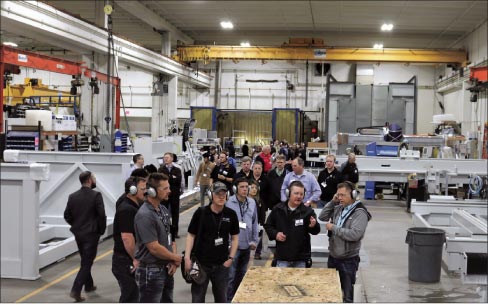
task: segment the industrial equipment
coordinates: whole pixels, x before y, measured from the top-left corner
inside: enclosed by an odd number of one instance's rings
[[[413,215],[413,225],[417,227],[428,227],[441,229],[446,232],[446,245],[443,258],[449,270],[460,274],[463,283],[470,284],[487,285],[487,269],[488,255],[486,251],[488,243],[487,222],[487,202],[483,200],[454,200],[448,197],[444,197],[424,202],[412,201],[412,206],[411,211]]]

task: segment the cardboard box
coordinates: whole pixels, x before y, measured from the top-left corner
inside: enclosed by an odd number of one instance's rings
[[[346,133],[337,133],[337,140],[338,138],[337,142],[339,145],[344,144],[348,144],[348,134]]]
[[[308,142],[307,147],[310,148],[327,148],[327,142]]]

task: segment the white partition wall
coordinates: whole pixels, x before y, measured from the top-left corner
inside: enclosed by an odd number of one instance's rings
[[[1,278],[16,278],[30,280],[34,280],[40,277],[39,272],[39,252],[38,248],[39,240],[39,207],[40,187],[41,181],[47,180],[49,176],[49,165],[43,164],[13,164],[1,163],[0,167],[1,171]]]

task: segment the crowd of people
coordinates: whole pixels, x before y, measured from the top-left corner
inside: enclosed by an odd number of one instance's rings
[[[261,150],[242,157],[240,171],[228,160],[234,158],[226,149],[218,152],[214,146],[203,152],[203,160],[199,166],[195,179],[196,185],[200,187],[200,207],[194,213],[188,226],[184,255],[179,254],[175,242],[179,235],[179,198],[183,190],[181,168],[175,164],[173,153],[165,153],[159,169],[151,173],[144,169],[144,157],[139,154],[133,155],[134,166],[125,183],[125,191],[117,201],[113,229],[114,248],[112,260],[112,271],[120,287],[120,302],[173,302],[174,274],[179,267],[185,275],[199,274],[200,280],[191,280],[191,302],[204,303],[208,284],[212,282],[212,292],[216,303],[231,302],[247,270],[252,254],[256,260],[261,259],[263,233],[276,242],[273,266],[298,268],[311,267],[311,235],[317,235],[321,229],[317,219],[325,221],[329,237],[329,252],[328,267],[338,269],[344,302],[353,302],[353,287],[359,263],[359,251],[366,228],[371,216],[359,199],[356,188],[358,173],[353,153],[342,166],[336,167],[335,155],[327,155],[325,166],[317,178],[305,169],[304,153],[283,143],[276,145],[265,145]],[[106,218],[101,194],[95,190],[96,176],[87,171],[80,174],[81,189],[70,195],[64,216],[75,236],[81,258],[80,269],[69,295],[78,303],[86,299],[81,294],[83,286],[86,292],[96,290],[90,271],[96,254],[99,237],[104,234]],[[315,213],[314,208],[322,208],[318,217]]]

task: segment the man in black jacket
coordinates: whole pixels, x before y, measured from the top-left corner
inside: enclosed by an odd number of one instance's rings
[[[357,183],[359,179],[358,170],[356,163],[356,156],[353,152],[348,155],[348,160],[341,165],[340,171],[342,175],[343,181],[349,181],[355,184]]]
[[[341,173],[335,168],[335,163],[336,157],[333,155],[326,155],[325,169],[320,172],[317,180],[319,184],[321,189],[321,193],[320,200],[318,203],[318,208],[323,208],[333,197],[336,193],[338,184],[343,181]]]
[[[285,168],[286,157],[283,155],[277,155],[275,162],[276,167],[267,174],[269,189],[269,194],[268,201],[264,203],[266,204],[268,209],[271,210],[275,207],[274,206],[281,202],[280,194],[281,192],[281,187],[283,183],[285,177],[288,172]]]
[[[103,200],[101,193],[93,190],[96,186],[96,176],[89,171],[84,171],[79,176],[79,180],[82,185],[81,189],[69,195],[67,206],[64,212],[64,218],[71,227],[70,230],[74,234],[81,258],[80,269],[76,277],[69,295],[78,302],[86,300],[81,295],[81,291],[84,285],[86,293],[96,290],[91,273],[91,268],[97,252],[97,248],[100,236],[104,234],[106,227],[106,217]]]
[[[289,189],[288,202],[283,202],[274,207],[267,220],[264,226],[270,240],[276,240],[276,251],[275,256],[277,260],[276,267],[282,267],[305,268],[307,260],[311,259],[311,249],[310,234],[317,235],[320,231],[320,227],[317,222],[317,218],[312,208],[304,205],[303,200],[305,191],[304,186],[300,181],[295,181],[290,184]]]
[[[182,190],[181,191],[182,174],[181,170],[177,167],[173,165],[173,153],[169,152],[165,153],[163,158],[164,162],[160,167],[158,171],[159,173],[163,173],[169,177],[169,181],[171,193],[167,202],[169,206],[165,206],[171,210],[172,226],[171,234],[177,238],[179,238],[178,232],[179,220],[180,197]]]

